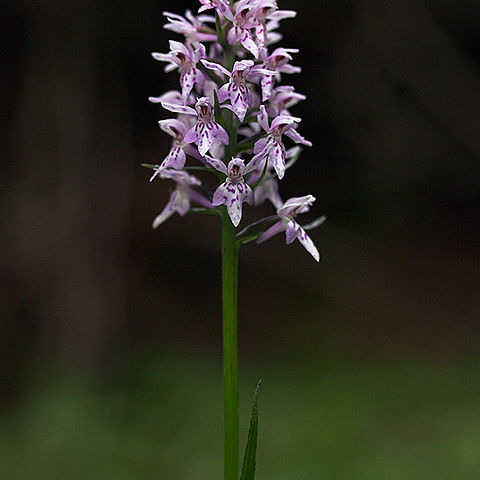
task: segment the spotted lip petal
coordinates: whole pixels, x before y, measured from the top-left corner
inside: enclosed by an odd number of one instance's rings
[[[219,125],[215,122],[207,122],[207,123],[199,121],[194,128],[189,131],[183,139],[187,143],[197,142],[197,144],[199,153],[203,158],[212,146],[215,139],[219,140],[222,144],[227,145],[229,140],[227,132]]]
[[[232,223],[236,228],[239,224],[242,217],[242,204],[245,202],[251,205],[254,201],[253,192],[249,185],[242,181],[236,184],[233,183],[227,180],[218,187],[214,193],[212,204],[215,206],[225,204]]]
[[[283,178],[285,171],[285,149],[284,145],[280,142],[273,142],[273,146],[269,151],[268,158],[269,156],[269,162],[274,168],[276,172],[279,179]]]
[[[297,238],[305,248],[314,258],[318,262],[320,257],[318,250],[311,239],[297,222],[292,219],[286,226],[286,241],[287,245],[292,243]]]

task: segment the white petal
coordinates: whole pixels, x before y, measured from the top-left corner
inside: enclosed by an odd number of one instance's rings
[[[205,158],[209,164],[219,171],[220,171],[225,174],[227,174],[227,167],[224,163],[223,161],[214,158],[206,154]]]
[[[202,59],[201,62],[205,67],[211,70],[214,70],[225,75],[229,77],[231,76],[230,72],[220,64]]]

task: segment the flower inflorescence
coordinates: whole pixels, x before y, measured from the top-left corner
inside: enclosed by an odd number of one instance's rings
[[[306,97],[290,86],[280,85],[281,75],[301,72],[300,68],[291,64],[292,56],[299,50],[290,48],[269,48],[283,37],[276,31],[280,20],[295,17],[296,11],[279,10],[275,0],[241,0],[235,4],[224,0],[200,0],[199,16],[187,10],[185,17],[169,12],[163,12],[169,22],[163,27],[183,36],[183,42],[171,40],[169,53],[151,53],[154,59],[166,63],[165,71],[179,70],[180,91],[169,91],[159,97],[149,97],[150,101],[161,104],[167,111],[175,113],[177,117],[158,121],[160,128],[173,138],[172,146],[160,165],[148,165],[155,170],[151,180],[157,177],[175,181],[176,187],[163,211],[154,219],[153,228],[157,227],[175,212],[183,216],[190,211],[218,211],[224,204],[232,223],[236,227],[241,223],[243,203],[258,205],[268,199],[276,209],[276,215],[254,222],[236,234],[241,244],[254,240],[260,243],[285,230],[287,245],[297,239],[318,262],[319,254],[313,242],[295,219],[297,214],[308,211],[315,199],[312,195],[291,198],[284,202],[279,194],[278,181],[284,177],[285,172],[297,159],[301,150],[299,145],[312,146],[297,130],[301,119],[291,115],[289,109]],[[220,177],[220,184],[213,193],[200,186],[201,181],[185,170],[194,168],[211,171]],[[283,137],[287,137],[297,145],[286,150]],[[187,158],[193,159],[198,166],[187,166]],[[318,226],[326,217],[322,217],[309,225]],[[191,209],[192,201],[203,208]]]

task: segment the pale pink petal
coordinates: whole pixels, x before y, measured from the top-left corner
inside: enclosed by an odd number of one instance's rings
[[[218,206],[226,203],[227,200],[230,194],[227,189],[227,186],[231,183],[229,182],[222,182],[216,190],[213,195],[212,205],[214,206]]]
[[[201,62],[205,67],[211,70],[213,70],[223,74],[229,77],[231,76],[231,73],[225,68],[221,65],[217,63],[208,61],[202,58]]]
[[[173,61],[172,56],[170,53],[164,54],[165,53],[153,52],[151,54],[154,59],[158,61],[168,62],[172,62]]]
[[[179,133],[183,137],[186,132],[186,125],[178,119],[167,119],[158,121],[159,127],[165,132],[171,136],[176,138]]]
[[[262,95],[262,101],[264,102],[268,100],[271,96],[275,77],[271,75],[266,75],[261,78]]]
[[[194,85],[199,78],[200,74],[195,68],[191,68],[188,70],[183,72],[180,76],[180,82],[182,89],[182,99],[185,104],[192,90]]]
[[[238,226],[241,220],[242,216],[242,199],[239,194],[238,187],[240,184],[236,185],[230,184],[230,188],[235,191],[228,197],[226,203],[227,211],[231,220],[233,225],[236,227]]]
[[[212,208],[213,206],[211,202],[209,200],[199,193],[192,189],[190,189],[189,192],[190,199],[194,202],[195,202],[207,208]]]
[[[190,129],[185,135],[183,139],[184,142],[188,144],[195,142],[196,142],[198,137],[197,132],[197,127],[196,125]]]
[[[222,160],[216,159],[206,154],[205,158],[209,164],[213,166],[216,170],[220,171],[225,174],[227,174],[227,167]]]
[[[263,152],[267,147],[270,142],[271,144],[271,137],[263,137],[265,138],[261,138],[254,144],[254,148],[253,150],[254,154],[258,154],[262,151],[265,156],[267,152]]]
[[[267,132],[269,132],[270,128],[268,124],[268,115],[266,111],[265,105],[261,105],[260,108],[260,112],[258,116],[257,117],[258,122],[263,129]]]
[[[284,114],[280,115],[279,115],[272,121],[271,126],[271,130],[273,130],[281,125],[285,130],[287,126],[294,125],[301,122],[301,118],[288,115],[282,115]]]
[[[288,64],[284,64],[286,65],[279,66],[277,69],[279,72],[291,74],[296,73],[300,73],[301,71],[301,67],[295,66]]]
[[[223,103],[225,101],[230,98],[230,87],[231,83],[229,82],[222,86],[217,92],[219,103]]]
[[[283,178],[285,171],[285,151],[284,147],[282,143],[276,142],[269,152],[269,161],[271,165],[273,165],[279,179]]]
[[[259,54],[259,50],[257,45],[253,39],[251,34],[250,33],[247,29],[242,29],[242,31],[240,34],[240,42],[244,48],[248,50],[255,58],[258,58]]]
[[[217,123],[215,122],[210,122],[206,125],[209,130],[211,126],[212,133],[214,138],[218,140],[226,146],[229,142],[229,138],[227,133],[225,129]]]
[[[197,115],[197,112],[193,108],[183,105],[174,104],[166,102],[161,102],[161,105],[167,110],[171,111],[175,113],[179,113],[191,115]]]
[[[286,226],[286,241],[287,245],[291,244],[297,237],[299,234],[301,228],[299,224],[295,221],[294,220],[290,220]]]
[[[197,136],[197,141],[198,151],[203,158],[212,145],[214,138],[212,131],[213,128],[209,128],[204,124],[200,124],[197,132],[198,138]],[[213,123],[212,121],[208,123]]]
[[[190,200],[189,193],[190,189],[186,187],[178,186],[177,189],[177,194],[175,198],[173,206],[174,210],[178,212],[182,216],[186,215],[186,214],[190,208]]]
[[[182,169],[185,165],[186,161],[186,155],[181,146],[173,146],[170,150],[167,156],[162,163],[160,168],[165,168],[170,167],[178,170]]]
[[[167,220],[175,211],[174,208],[174,204],[175,198],[177,194],[177,191],[174,191],[170,196],[169,200],[167,204],[164,208],[162,212],[156,217],[155,218],[151,226],[155,229],[161,224]]]
[[[307,146],[311,147],[312,143],[304,138],[304,137],[297,132],[294,128],[291,128],[285,132],[286,133],[284,134],[296,142],[294,143],[300,143]]]
[[[280,220],[264,232],[256,241],[256,243],[262,243],[277,234],[285,230],[285,227],[282,221]]]
[[[314,258],[318,263],[320,259],[320,255],[315,245],[311,239],[301,227],[300,228],[300,232],[297,238],[305,248]]]
[[[292,10],[278,10],[274,12],[273,12],[268,15],[268,19],[271,20],[279,21],[284,19],[297,17],[296,16],[297,12]]]

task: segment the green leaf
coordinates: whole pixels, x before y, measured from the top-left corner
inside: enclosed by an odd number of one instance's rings
[[[216,29],[218,41],[223,46],[226,42],[225,33],[222,27],[219,15],[217,11],[215,11]]]
[[[245,139],[238,143],[237,147],[236,145],[235,153],[239,153],[250,150],[254,147],[255,142],[259,140],[259,139],[267,136],[267,133],[263,132],[265,133],[259,133]]]
[[[158,169],[160,165],[156,164],[154,164],[142,163],[141,166],[144,167],[152,169]]]
[[[216,173],[218,172],[213,168],[201,166],[186,166],[182,169],[189,171],[187,170],[194,171],[204,171],[217,174]]]
[[[201,208],[192,208],[190,209],[189,209],[188,213],[192,213],[209,214],[220,215],[220,213],[217,209]]]
[[[217,90],[214,90],[214,109],[215,121],[225,128],[226,126],[225,117],[224,119],[223,113],[221,109],[220,104],[218,99]]]
[[[256,458],[258,423],[258,397],[261,380],[260,380],[257,385],[254,395],[247,441],[240,480],[254,480],[255,474]]]
[[[256,190],[255,189],[261,182],[264,178],[267,170],[268,160],[269,159],[265,158],[265,164],[261,175],[257,181],[251,186],[252,190]]]
[[[310,230],[315,228],[319,226],[325,222],[327,217],[324,215],[322,215],[310,223],[306,225],[304,225],[301,227],[305,230]]]

